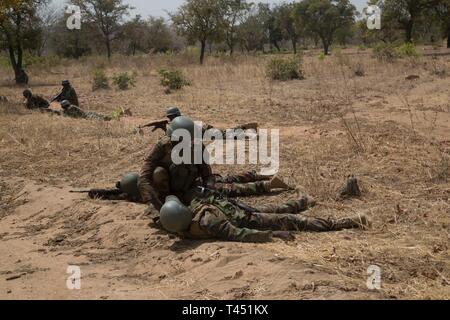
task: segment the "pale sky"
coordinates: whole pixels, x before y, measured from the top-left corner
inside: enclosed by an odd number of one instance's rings
[[[133,13],[135,14],[139,14],[145,18],[150,15],[155,16],[162,16],[167,18],[166,11],[172,12],[185,1],[181,0],[126,0],[123,2],[127,3],[136,8]],[[362,8],[366,6],[367,0],[351,0],[354,4],[361,13]],[[253,2],[277,3],[288,2],[292,1],[280,0],[265,0],[259,1],[255,0]],[[59,6],[64,4],[68,1],[64,0],[53,0],[51,1]]]

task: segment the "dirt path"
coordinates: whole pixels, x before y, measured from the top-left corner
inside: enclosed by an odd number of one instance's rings
[[[180,299],[196,298],[215,299],[244,299],[283,298],[294,299],[323,298],[331,299],[352,298],[379,298],[380,294],[369,292],[365,287],[365,277],[361,274],[361,282],[348,281],[331,269],[309,263],[301,258],[302,250],[302,235],[298,236],[298,242],[286,244],[280,241],[267,245],[214,242],[181,241],[148,226],[149,221],[142,215],[143,207],[135,204],[108,202],[101,203],[85,199],[83,195],[69,194],[70,187],[58,187],[41,186],[29,181],[19,180],[14,183],[23,183],[23,187],[14,201],[16,208],[3,218],[0,227],[0,236],[2,243],[0,250],[0,298],[5,299],[56,299]],[[66,285],[68,265],[80,266],[82,275],[81,290],[69,290]]]

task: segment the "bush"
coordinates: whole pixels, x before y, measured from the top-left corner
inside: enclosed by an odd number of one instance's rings
[[[130,88],[135,86],[135,76],[136,75],[132,74],[131,75],[126,72],[127,73],[121,73],[112,77],[114,85],[115,85],[121,90],[126,90]]]
[[[394,46],[390,44],[382,44],[375,46],[373,50],[374,55],[378,60],[386,62],[390,62],[394,61],[397,57],[397,53]]]
[[[409,43],[405,43],[398,47],[396,51],[399,56],[410,57],[418,57],[419,55],[414,44],[407,42]]]
[[[324,61],[326,56],[324,53],[320,53],[322,54],[319,54],[318,58],[320,61]]]
[[[102,69],[95,69],[93,72],[92,91],[95,91],[101,89],[108,89],[109,87],[108,78]]]
[[[277,58],[272,59],[267,66],[266,73],[269,78],[273,80],[277,80],[284,81],[296,79],[304,79],[303,73],[301,69],[301,64],[300,59],[296,57],[296,58],[285,59]]]
[[[183,88],[185,86],[190,86],[191,82],[185,78],[182,72],[178,70],[173,70],[173,71],[162,69],[159,72],[161,79],[160,84],[164,87],[166,87],[166,93],[170,93],[173,90],[179,90]]]

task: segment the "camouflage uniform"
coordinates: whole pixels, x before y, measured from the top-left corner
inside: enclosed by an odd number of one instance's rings
[[[268,213],[247,213],[226,200],[215,198],[217,197],[210,197],[206,199],[194,199],[190,207],[194,214],[190,229],[182,235],[189,238],[198,239],[216,238],[223,240],[245,242],[267,242],[272,240],[272,231],[311,231],[315,232],[338,231],[344,229],[361,227],[350,219],[337,220],[307,217],[295,214],[299,212],[293,202],[280,207],[261,207],[260,209],[269,209],[274,212]]]
[[[64,109],[63,114],[65,116],[71,117],[74,118],[80,118],[88,120],[109,121],[111,120],[111,117],[99,114],[95,112],[86,112],[84,111],[80,108],[74,105],[72,105],[67,108]]]
[[[26,104],[26,108],[31,109],[45,109],[49,107],[49,102],[40,96],[36,95],[32,95],[32,96],[27,98]]]
[[[77,94],[75,90],[72,86],[68,85],[66,86],[64,86],[60,94],[55,101],[60,102],[64,101],[65,100],[69,101],[72,105],[79,107],[79,103]]]
[[[234,175],[223,176],[219,175],[214,175],[214,180],[210,180],[208,183],[208,188],[214,189],[221,194],[226,197],[237,197],[269,194],[272,191],[269,185],[266,181],[271,179],[273,177],[266,176],[266,177],[258,175],[255,171],[249,171]]]
[[[163,167],[171,176],[171,182],[179,182],[181,177],[172,177],[173,167],[171,156],[172,149],[176,144],[171,141],[171,137],[165,136],[161,137],[154,147],[151,150],[144,161],[139,180],[139,189],[144,203],[151,203],[159,211],[164,201],[164,195],[154,186],[153,179],[153,173],[157,167]],[[192,173],[189,178],[190,181],[181,181],[185,184],[179,191],[176,187],[171,190],[171,194],[178,196],[183,203],[189,204],[197,192],[197,186],[203,185],[207,181],[213,179],[211,167],[205,163],[197,165],[184,165],[189,172]]]

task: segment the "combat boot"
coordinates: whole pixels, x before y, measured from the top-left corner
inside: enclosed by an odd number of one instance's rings
[[[368,218],[364,215],[358,215],[350,218],[346,218],[334,221],[333,226],[333,230],[355,229],[361,229],[365,230],[371,227],[371,223]]]
[[[361,192],[359,187],[357,178],[353,176],[349,177],[345,184],[342,186],[337,195],[337,199],[345,199],[353,197],[359,197],[361,196]]]

